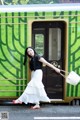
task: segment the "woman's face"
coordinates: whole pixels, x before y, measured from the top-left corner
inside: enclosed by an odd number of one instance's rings
[[[34,50],[32,48],[28,48],[27,50],[28,56],[29,54],[32,58],[34,55]]]

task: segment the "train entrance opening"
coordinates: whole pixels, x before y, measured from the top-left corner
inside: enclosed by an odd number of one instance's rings
[[[39,55],[44,56],[45,59],[52,64],[57,67],[61,69],[66,69],[66,59],[67,53],[66,49],[67,45],[66,42],[67,44],[67,37],[66,39],[67,31],[67,23],[64,21],[36,21],[32,23],[32,46],[34,47],[38,54],[41,54]],[[43,66],[43,74],[44,72],[43,79],[43,83],[45,87],[45,89],[49,98],[55,100],[55,99],[59,100],[63,100],[65,96],[65,82],[63,78],[53,70],[46,66]]]

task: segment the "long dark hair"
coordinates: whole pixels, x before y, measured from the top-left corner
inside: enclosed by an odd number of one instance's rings
[[[27,55],[29,58],[33,57],[29,55],[27,51],[28,49],[29,48],[33,49],[34,53],[34,55],[37,55],[36,51],[31,47],[28,47],[25,49],[24,58],[24,63],[23,63],[25,66],[27,59]]]

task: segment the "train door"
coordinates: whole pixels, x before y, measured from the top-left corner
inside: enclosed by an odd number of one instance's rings
[[[39,55],[44,56],[45,59],[52,64],[57,67],[61,69],[65,69],[65,58],[64,60],[65,52],[65,39],[66,35],[65,37],[66,22],[60,21],[48,21],[44,22],[45,21],[41,22],[33,22],[32,27],[32,46],[34,47],[38,54],[41,54]],[[43,79],[43,83],[45,87],[45,89],[49,98],[54,100],[56,99],[60,100],[64,99],[64,81],[62,77],[53,70],[52,69],[48,67],[43,65],[43,74],[44,72]]]

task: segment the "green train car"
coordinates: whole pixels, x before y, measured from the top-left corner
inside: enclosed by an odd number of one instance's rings
[[[21,95],[30,79],[30,71],[28,65],[28,61],[25,67],[23,64],[24,58],[24,52],[26,47],[31,46],[41,55],[49,62],[57,67],[66,71],[74,71],[78,74],[80,75],[80,4],[72,3],[74,4],[56,4],[50,5],[52,4],[40,5],[15,5],[17,6],[9,5],[4,5],[0,6],[0,100],[8,100],[14,99]],[[71,103],[74,99],[79,100],[80,98],[80,83],[79,83],[75,86],[66,83],[66,79],[65,79],[60,75],[56,73],[51,69],[43,65],[43,70],[44,74],[43,79],[44,86],[48,96],[51,100],[54,103]]]

